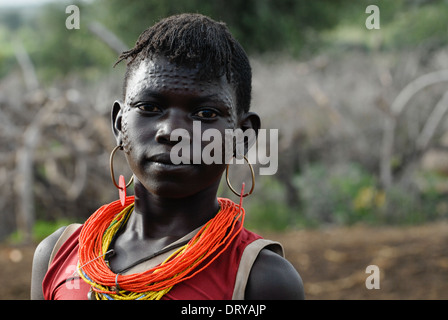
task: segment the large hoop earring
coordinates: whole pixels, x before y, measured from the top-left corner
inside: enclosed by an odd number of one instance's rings
[[[252,194],[253,191],[255,186],[255,177],[253,167],[251,163],[249,161],[246,156],[243,156],[245,161],[246,161],[249,166],[251,173],[252,184],[251,188],[249,192],[244,194],[243,195],[237,192],[232,186],[229,179],[229,169],[230,163],[227,164],[226,169],[226,181],[228,186],[232,192],[236,195],[241,198],[245,197],[251,194]]]
[[[114,174],[113,161],[114,156],[117,150],[123,150],[123,149],[122,145],[119,145],[115,147],[111,153],[110,158],[110,172],[112,181],[114,185],[118,190],[119,188],[119,197],[122,205],[124,206],[126,198],[126,189],[132,184],[134,177],[133,175],[127,184],[125,184],[124,176],[122,175],[119,176],[119,183],[116,182]]]

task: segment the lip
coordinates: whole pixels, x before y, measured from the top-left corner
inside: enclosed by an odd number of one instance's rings
[[[174,165],[172,166],[176,165],[172,163],[171,159],[170,154],[165,153],[163,154],[159,154],[149,157],[148,161],[151,162],[163,164],[170,165]]]
[[[178,164],[173,164],[169,153],[162,153],[164,154],[160,154],[154,155],[148,158],[148,162],[156,168],[163,170],[180,170],[185,169],[192,166],[189,162],[190,161],[183,161],[187,163],[187,164],[182,163]]]

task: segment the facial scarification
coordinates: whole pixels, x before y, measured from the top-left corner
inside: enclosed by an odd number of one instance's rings
[[[186,94],[210,95],[215,94],[219,95],[220,99],[224,101],[227,107],[227,118],[228,128],[234,129],[236,125],[237,114],[235,104],[232,98],[232,93],[222,89],[222,82],[226,82],[225,76],[215,80],[206,79],[208,80],[200,79],[197,68],[180,67],[167,61],[166,59],[160,57],[149,60],[143,60],[130,76],[126,88],[125,102],[123,111],[122,124],[123,143],[124,151],[129,154],[132,150],[132,142],[129,140],[127,114],[131,109],[130,105],[136,102],[141,92],[149,89],[155,92],[169,92],[181,95]]]

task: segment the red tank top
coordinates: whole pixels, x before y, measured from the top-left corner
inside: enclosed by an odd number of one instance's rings
[[[243,228],[236,238],[235,237],[229,246],[218,258],[205,269],[193,277],[175,285],[162,299],[169,300],[228,300],[232,299],[237,274],[241,258],[245,248],[254,241],[262,237]],[[84,282],[78,275],[76,271],[78,260],[78,250],[79,246],[78,239],[82,227],[79,227],[62,245],[54,257],[44,278],[43,283],[43,291],[45,300],[87,300],[87,295],[91,286]]]

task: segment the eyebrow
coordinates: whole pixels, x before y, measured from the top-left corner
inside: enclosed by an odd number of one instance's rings
[[[223,99],[219,98],[219,95],[215,94],[210,94],[212,95],[199,96],[192,99],[194,103],[200,103],[209,101],[221,103],[224,103]]]
[[[144,101],[145,99],[152,98],[158,100],[166,100],[166,96],[163,94],[159,92],[151,90],[144,90],[141,92],[132,99],[131,104],[135,103],[138,101]]]

